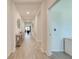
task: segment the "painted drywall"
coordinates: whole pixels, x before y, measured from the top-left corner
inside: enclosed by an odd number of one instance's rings
[[[47,42],[48,38],[47,34],[48,36],[47,31],[48,33],[47,28],[47,8],[46,4],[47,6],[47,1],[46,0],[41,3],[43,4],[41,4],[39,9],[35,17],[34,26],[35,30],[34,28],[35,34],[35,36],[34,36],[38,44],[37,43],[39,50],[40,48],[42,52],[44,52],[42,53],[47,52]]]
[[[20,22],[21,23],[21,16],[20,15],[16,8],[15,4],[13,4],[13,9],[12,7],[13,13],[14,24],[15,34],[19,34],[17,33],[21,31],[21,29],[17,27],[17,20],[19,20]],[[21,24],[20,23],[20,25],[21,28]]]
[[[17,33],[23,29],[23,23],[21,19],[21,17],[18,11],[17,10],[15,5],[12,0],[8,0],[7,3],[7,55],[8,57],[11,53],[15,52],[16,48],[15,49],[16,43],[16,34],[19,34]],[[19,19],[22,25],[21,24],[20,30],[17,26],[17,20]]]
[[[72,37],[72,5],[71,7],[72,3],[72,0],[59,0],[59,2],[58,2],[48,10],[48,19],[49,25],[48,23],[49,29],[49,37],[48,48],[49,46],[48,50],[51,51],[63,51],[64,50],[63,47],[63,38],[70,37]],[[53,30],[56,29],[56,31]]]
[[[36,15],[33,21],[32,31],[32,35],[33,39],[35,39],[36,41],[37,37],[37,17]]]
[[[24,34],[24,28],[25,30],[24,26],[24,22],[22,18],[21,17],[20,24],[20,29]]]
[[[39,29],[40,33],[41,37],[40,35],[41,41],[41,47],[43,52],[47,52],[47,46],[48,34],[48,28],[47,24],[48,26],[47,21],[47,8],[48,10],[47,4],[47,0],[44,0],[41,5],[40,12],[40,16],[39,16],[40,18],[39,21],[40,19],[39,23],[40,21],[39,26],[40,31]]]
[[[13,35],[13,31],[14,31],[13,27],[13,23],[12,12],[12,1],[10,0],[6,0],[8,1],[7,4],[7,56],[9,56],[12,51],[12,47]]]

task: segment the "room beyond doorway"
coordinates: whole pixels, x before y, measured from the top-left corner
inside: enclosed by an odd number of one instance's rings
[[[32,29],[32,25],[30,24],[26,24],[25,27],[25,37],[26,39],[30,39],[32,35],[32,31],[31,33]]]

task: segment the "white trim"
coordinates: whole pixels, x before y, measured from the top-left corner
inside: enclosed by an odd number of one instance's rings
[[[64,52],[64,50],[54,50],[51,52]]]
[[[10,50],[7,55],[8,58],[10,56],[12,52]]]
[[[15,53],[16,49],[16,48],[13,49],[8,51],[10,52],[7,53],[7,57],[8,57],[13,53]]]
[[[52,51],[48,51],[47,54],[49,56],[51,56],[53,54]]]

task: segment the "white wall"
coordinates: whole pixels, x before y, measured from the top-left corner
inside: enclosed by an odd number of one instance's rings
[[[15,5],[12,0],[8,0],[7,3],[8,1],[7,5],[8,3],[7,7],[7,11],[8,9],[7,14],[7,56],[8,56],[13,52],[15,52],[16,48],[15,49],[16,43],[16,34],[18,34],[18,33],[22,28],[23,30],[23,24],[22,23],[23,23],[21,19],[21,17],[18,11],[17,10]],[[20,19],[22,25],[21,24],[21,28],[20,30],[17,26],[17,19]]]
[[[36,41],[37,37],[37,17],[36,15],[33,21],[33,25],[32,29],[33,27],[32,32],[33,30],[32,35],[33,37]]]
[[[20,24],[21,22],[20,29],[23,33],[25,29],[24,26],[24,22],[22,18],[21,17]]]
[[[14,24],[15,34],[19,34],[17,33],[21,31],[22,30],[17,27],[17,20],[20,20],[20,24],[21,22],[21,17],[19,13],[16,8],[15,4],[13,4],[12,11],[13,9],[13,14]],[[21,26],[20,25],[20,27],[21,27]]]
[[[12,1],[10,0],[8,0],[7,7],[7,55],[9,56],[12,50],[12,46],[13,36],[14,27],[13,29],[13,21],[14,23],[12,16]]]
[[[46,52],[47,50],[47,43],[48,37],[47,28],[48,30],[47,25],[47,0],[44,0],[41,5],[40,8],[40,10],[38,14],[37,15],[37,38],[40,42],[41,41],[40,45],[43,52]]]
[[[49,22],[48,20],[49,24],[49,50],[52,51],[63,51],[63,38],[68,37],[72,37],[72,5],[71,7],[72,3],[72,0],[60,0],[59,2],[52,7],[50,7],[52,8],[48,10],[48,18]],[[56,28],[56,31],[54,31],[54,28]]]
[[[41,8],[41,16],[42,24],[41,22],[42,26],[42,48],[43,48],[45,52],[47,52],[48,44],[47,46],[48,42],[48,25],[47,12],[47,8],[48,10],[47,4],[47,0],[45,0],[42,5]]]

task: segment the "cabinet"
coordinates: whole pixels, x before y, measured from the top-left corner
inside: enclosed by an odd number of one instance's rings
[[[64,48],[65,52],[66,53],[72,56],[72,40],[73,39],[65,38],[64,42],[65,40],[65,50]]]

